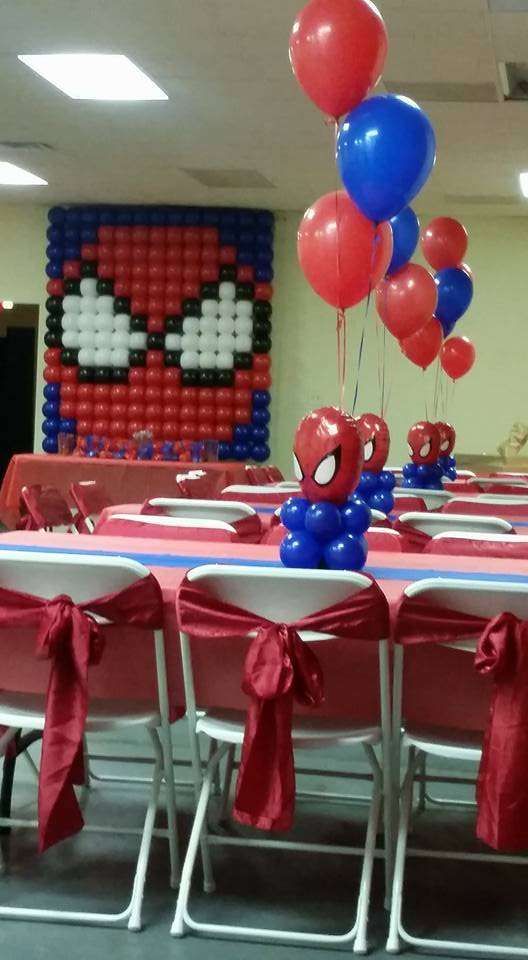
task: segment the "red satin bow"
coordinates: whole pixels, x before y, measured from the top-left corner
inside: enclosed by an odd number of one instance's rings
[[[399,533],[402,537],[402,550],[406,552],[421,553],[430,541],[432,537],[423,531],[416,528],[411,524],[397,519],[393,525],[393,529]]]
[[[260,829],[288,830],[293,822],[295,798],[295,776],[291,732],[294,701],[316,707],[323,701],[323,680],[321,668],[313,651],[301,640],[298,630],[309,630],[347,639],[377,640],[389,634],[389,619],[387,601],[376,583],[338,603],[292,624],[275,624],[263,617],[219,600],[185,579],[179,589],[178,604],[180,628],[194,637],[211,639],[242,637],[257,629],[256,637],[250,641],[245,661],[242,689],[251,698],[247,716],[233,815],[240,822]]]
[[[404,597],[398,615],[395,638],[401,644],[426,642],[449,643],[461,638],[479,638],[474,663],[479,674],[493,678],[493,688],[489,718],[482,745],[482,754],[477,783],[477,797],[478,811],[476,833],[480,839],[495,849],[516,851],[528,848],[528,624],[507,611],[490,620],[431,605],[418,598]]]
[[[69,596],[61,595],[49,600],[17,591],[0,588],[0,628],[25,626],[37,628],[36,655],[51,661],[46,707],[39,781],[38,803],[40,852],[80,830],[84,821],[72,786],[83,782],[83,738],[88,707],[88,668],[100,661],[104,647],[105,626],[97,623],[93,615],[99,615],[114,624],[135,625],[158,630],[163,624],[162,596],[158,581],[150,574],[121,591],[76,605]]]

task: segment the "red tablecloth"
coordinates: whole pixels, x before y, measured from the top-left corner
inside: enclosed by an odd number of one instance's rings
[[[237,462],[207,463],[104,460],[73,456],[18,454],[11,459],[0,489],[0,520],[10,528],[14,527],[18,518],[20,490],[24,485],[39,484],[56,486],[69,500],[69,488],[72,482],[83,480],[97,480],[103,485],[110,499],[116,504],[127,500],[143,502],[147,497],[175,495],[175,475],[191,469],[198,469],[218,475],[217,495],[227,484],[245,482],[245,465]]]

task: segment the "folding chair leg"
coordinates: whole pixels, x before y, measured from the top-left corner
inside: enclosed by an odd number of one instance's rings
[[[401,923],[403,888],[407,840],[412,806],[414,774],[416,762],[414,749],[410,749],[409,754],[409,759],[407,771],[402,790],[401,805],[393,883],[389,932],[386,947],[387,953],[398,953],[400,949],[400,941],[399,934]]]
[[[222,744],[210,757],[205,773],[200,794],[182,871],[174,919],[171,929],[171,936],[182,937],[185,931],[185,915],[187,908],[193,872],[199,844],[202,843],[202,857],[204,853],[204,844],[203,833],[215,772],[222,757],[228,748],[229,744]],[[205,863],[210,861],[208,856],[204,858],[204,887],[205,885]]]
[[[426,810],[426,794],[427,790],[426,775],[426,765],[427,759],[424,753],[419,765],[420,779],[418,785],[418,799],[417,812],[422,813]]]
[[[230,791],[234,766],[235,752],[235,745],[231,745],[227,753],[221,804],[218,820],[221,822],[227,820],[229,815],[228,807],[229,805]]]
[[[166,804],[170,865],[170,885],[172,889],[177,889],[180,876],[180,868],[178,844],[176,801],[174,781],[173,756],[171,735],[169,726],[165,723],[160,730],[161,745],[163,754],[164,774],[166,793]]]
[[[142,904],[151,843],[157,810],[161,783],[163,764],[163,754],[159,738],[156,730],[149,730],[155,755],[155,763],[152,778],[152,784],[150,797],[145,818],[143,832],[137,862],[130,908],[130,917],[128,923],[128,929],[132,931],[140,931],[142,926],[141,919]]]
[[[381,808],[382,794],[380,769],[375,755],[371,747],[365,747],[365,751],[369,760],[373,772],[372,796],[365,840],[365,849],[357,907],[356,934],[353,945],[353,953],[358,954],[365,954],[368,948],[367,939],[367,929],[374,858],[376,843],[376,835]]]

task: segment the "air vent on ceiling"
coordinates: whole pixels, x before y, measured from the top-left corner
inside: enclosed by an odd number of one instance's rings
[[[53,150],[53,147],[48,143],[36,141],[0,141],[0,149],[19,150]]]
[[[250,169],[201,169],[183,168],[183,171],[203,186],[216,189],[229,188],[239,189],[248,188],[260,188],[267,189],[274,188],[274,184],[256,170]]]
[[[528,100],[528,63],[524,62],[499,62],[499,73],[503,90],[504,99],[513,101],[524,101]]]
[[[419,83],[389,81],[385,79],[384,84],[388,92],[407,96],[417,102],[458,102],[462,103],[471,102],[498,102],[499,98],[494,83],[454,83],[448,82],[428,83],[417,82]]]
[[[513,195],[495,195],[491,194],[477,195],[448,194],[444,196],[445,205],[451,205],[455,207],[458,205],[469,205],[473,206],[482,205],[490,206],[501,205],[519,205],[520,198]]]

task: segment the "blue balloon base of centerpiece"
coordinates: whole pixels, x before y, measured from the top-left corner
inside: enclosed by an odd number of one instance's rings
[[[457,480],[456,459],[452,456],[441,456],[438,462],[442,469],[442,474],[451,481]]]
[[[364,535],[371,523],[371,509],[365,501],[355,493],[341,506],[324,501],[312,503],[303,498],[290,498],[281,507],[281,522],[289,531],[280,544],[280,557],[284,566],[299,568],[322,568],[338,570],[362,570],[367,558],[367,543]]]
[[[395,487],[396,481],[394,474],[386,469],[376,473],[372,471],[364,471],[361,476],[356,492],[358,496],[365,500],[370,508],[388,514],[394,509],[394,497],[392,491]]]
[[[402,488],[414,488],[423,489],[442,490],[443,486],[442,481],[443,469],[439,462],[431,464],[423,464],[417,465],[411,462],[403,465],[403,475]]]

